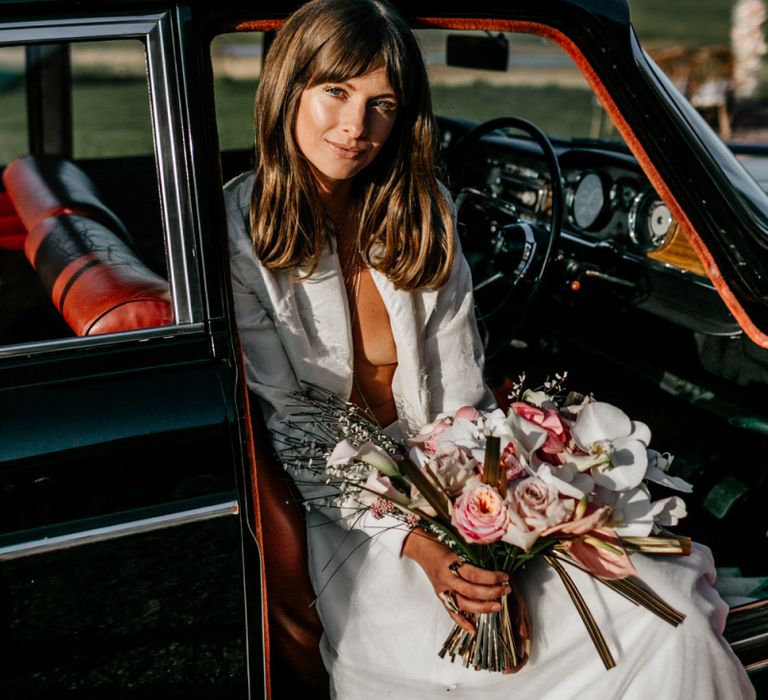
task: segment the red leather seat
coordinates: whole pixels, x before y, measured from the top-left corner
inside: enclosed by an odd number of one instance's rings
[[[102,200],[97,188],[90,178],[73,162],[56,156],[36,156],[28,155],[16,159],[7,166],[3,174],[3,181],[17,213],[27,231],[31,231],[42,220],[63,214],[83,214],[101,223],[128,244],[132,243],[131,236],[121,220]]]
[[[305,517],[300,494],[290,477],[279,463],[272,451],[270,438],[259,413],[257,398],[250,400],[252,415],[251,427],[254,438],[254,482],[257,490],[258,516],[257,532],[261,532],[261,541],[267,602],[268,645],[270,658],[271,696],[274,700],[299,697],[320,700],[329,697],[329,680],[319,652],[319,641],[322,634],[322,627],[314,606],[315,595],[309,580]]]
[[[76,334],[81,336],[170,325],[173,321],[173,312],[168,282],[144,265],[129,246],[130,237],[122,222],[101,200],[94,184],[75,164],[59,158],[26,156],[11,163],[2,175],[6,189],[28,233],[24,242],[24,251],[56,307]]]

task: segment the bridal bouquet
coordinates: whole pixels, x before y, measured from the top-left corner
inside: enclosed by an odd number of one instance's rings
[[[649,481],[683,492],[692,490],[687,483],[666,473],[673,459],[649,448],[650,432],[646,425],[632,420],[617,407],[574,393],[564,395],[560,376],[538,391],[524,390],[522,380],[514,387],[510,410],[481,411],[467,406],[428,425],[401,444],[390,439],[357,408],[323,392],[295,397],[308,410],[295,421],[311,425],[311,440],[289,439],[281,454],[287,467],[299,470],[314,469],[336,492],[330,500],[349,502],[350,498],[377,517],[396,516],[408,526],[421,528],[457,552],[458,561],[519,575],[526,561],[539,556],[558,573],[607,669],[616,663],[585,602],[563,564],[574,565],[672,624],[677,626],[684,617],[641,584],[627,553],[634,551],[661,554],[688,554],[691,541],[664,532],[686,514],[684,501],[677,495],[652,501]],[[473,636],[456,625],[439,653],[478,669],[513,672],[524,666],[530,653],[531,633],[524,601],[516,592],[503,599],[501,612],[468,615],[477,630]]]

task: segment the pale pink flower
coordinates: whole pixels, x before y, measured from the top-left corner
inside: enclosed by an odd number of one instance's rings
[[[557,410],[552,408],[535,406],[525,402],[514,402],[510,409],[519,417],[539,427],[545,431],[546,437],[540,449],[546,455],[557,455],[564,451],[570,439],[569,429],[562,420]]]
[[[469,450],[450,442],[442,442],[428,460],[428,468],[436,477],[451,498],[458,496],[464,489],[468,480],[474,476],[479,470],[480,465]]]
[[[575,501],[571,499],[561,499],[556,488],[546,483],[537,477],[529,477],[518,481],[508,493],[507,499],[510,524],[502,539],[527,551],[545,530],[570,519],[575,509]]]
[[[528,474],[526,470],[519,460],[517,454],[517,448],[515,443],[510,441],[501,453],[499,462],[500,466],[505,472],[508,482],[511,482]]]
[[[378,498],[370,507],[371,514],[376,519],[382,519],[395,509],[395,505],[390,501],[384,498]]]
[[[436,451],[438,444],[438,436],[452,425],[452,418],[445,417],[423,427],[419,434],[408,440],[408,444],[420,447],[425,453],[430,454]]]
[[[467,542],[478,544],[486,544],[497,541],[502,538],[506,530],[508,522],[507,506],[498,492],[492,487],[486,484],[480,484],[465,491],[456,501],[453,508],[452,523]]]
[[[483,415],[479,410],[474,407],[470,406],[463,406],[456,411],[454,415],[454,419],[462,419],[474,422]]]
[[[594,509],[590,512],[582,516],[554,526],[543,531],[541,535],[547,537],[553,534],[578,536],[603,527],[608,523],[614,510],[608,506],[603,507]]]

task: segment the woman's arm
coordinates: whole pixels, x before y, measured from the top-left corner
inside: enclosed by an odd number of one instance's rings
[[[300,384],[272,319],[257,295],[251,277],[261,273],[251,250],[247,229],[247,193],[242,190],[250,187],[250,179],[239,179],[229,184],[225,190],[229,231],[231,280],[236,320],[242,348],[248,388],[258,399],[267,427],[272,434],[274,446],[279,457],[285,447],[286,439],[311,442],[305,431],[312,428],[310,424],[303,424],[302,430],[291,425],[296,402],[290,395],[301,390]],[[333,505],[321,509],[341,527],[361,529],[399,557],[408,528],[401,521],[390,516],[377,520],[367,509],[362,510],[355,496],[338,499],[338,490],[315,470],[304,469],[290,472],[306,503],[321,505],[332,499]]]

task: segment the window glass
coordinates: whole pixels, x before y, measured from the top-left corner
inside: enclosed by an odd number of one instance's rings
[[[144,45],[139,40],[0,47],[0,154],[3,179],[0,188],[0,352],[9,345],[150,328],[173,323],[154,148]]]
[[[680,91],[702,115],[723,140],[734,143],[768,143],[768,42],[766,38],[766,23],[768,19],[768,3],[764,0],[678,0],[673,3],[662,0],[632,0],[632,20],[643,46]],[[765,166],[759,160],[755,165],[762,166],[759,178],[765,182]]]
[[[81,42],[71,47],[73,120],[74,128],[74,157],[86,158],[148,154],[153,152],[145,57],[143,46],[139,41]]]
[[[262,65],[263,49],[263,33],[240,33],[219,36],[213,40],[211,50],[214,74],[216,109],[220,146],[222,150],[251,148],[253,143],[253,103]]]
[[[599,137],[613,131],[586,80],[567,54],[557,45],[536,36],[508,33],[503,35],[509,43],[509,63],[506,71],[492,71],[446,65],[446,44],[449,31],[422,30],[417,33],[427,65],[435,113],[480,122],[499,116],[516,116],[531,120],[550,136],[569,137]],[[472,32],[449,32],[457,36],[471,36]]]
[[[0,112],[0,162],[6,163],[27,150],[26,94],[24,76],[24,50],[20,47],[0,47],[0,101],[2,105]]]

